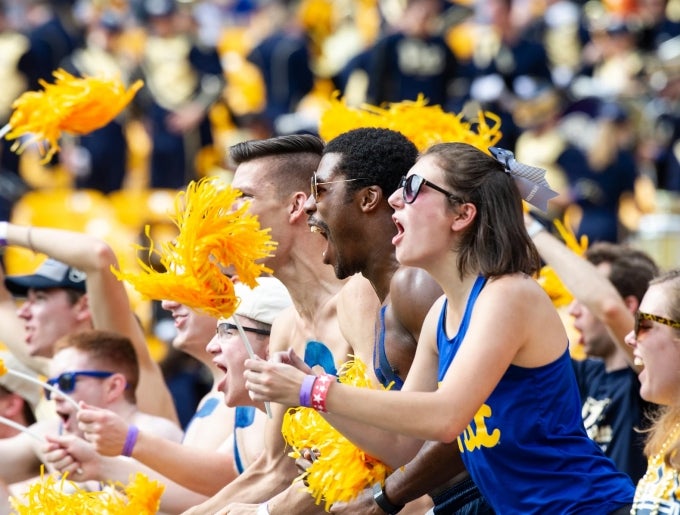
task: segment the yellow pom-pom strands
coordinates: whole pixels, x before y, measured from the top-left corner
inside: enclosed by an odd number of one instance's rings
[[[128,281],[134,288],[147,298],[172,300],[203,311],[217,318],[232,318],[251,358],[255,356],[249,341],[237,319],[232,316],[238,306],[231,278],[223,272],[227,269],[232,269],[241,282],[253,288],[257,285],[257,278],[263,273],[271,273],[271,269],[258,262],[270,256],[276,247],[270,236],[270,229],[261,229],[257,217],[247,213],[248,203],[240,201],[241,193],[227,185],[217,176],[190,183],[185,193],[179,193],[175,203],[175,211],[171,218],[180,231],[177,238],[156,250],[151,243],[148,249],[149,255],[156,253],[166,272],[158,272],[139,259],[142,273],[129,273],[112,270],[119,279]],[[265,403],[267,414],[271,417],[270,404]]]
[[[455,114],[446,112],[438,105],[428,105],[422,94],[416,101],[404,101],[390,104],[384,108],[365,104],[358,108],[349,107],[336,96],[330,101],[330,107],[322,114],[319,127],[319,134],[327,142],[340,134],[356,128],[365,127],[387,128],[400,132],[415,144],[420,152],[434,144],[444,142],[463,142],[472,145],[488,154],[488,148],[495,145],[501,138],[500,119],[496,114],[479,109],[476,113],[467,113],[473,109],[466,109],[466,114]],[[476,119],[466,119],[474,115]]]
[[[6,367],[3,360],[0,358],[0,375],[9,374],[42,387],[51,392],[59,395],[69,402],[78,410],[79,408],[78,403],[71,397],[63,392],[58,388],[24,373]]]
[[[145,297],[158,300],[169,299],[203,311],[217,318],[230,318],[238,305],[231,279],[223,270],[233,269],[239,280],[252,288],[257,285],[257,278],[263,273],[271,273],[270,269],[258,262],[271,255],[277,244],[271,240],[269,229],[260,229],[257,217],[247,213],[247,204],[243,202],[238,203],[241,193],[227,185],[218,177],[208,177],[196,182],[190,183],[186,192],[178,195],[175,205],[175,212],[169,216],[179,229],[179,234],[174,241],[163,244],[160,249],[154,247],[152,242],[148,248],[136,247],[157,255],[166,272],[158,272],[140,259],[141,272],[113,271],[119,279],[127,281]]]
[[[59,137],[63,131],[78,135],[86,134],[102,127],[115,118],[129,103],[143,84],[142,80],[135,82],[128,90],[119,79],[91,77],[78,78],[60,69],[53,72],[55,83],[49,83],[41,79],[42,91],[30,91],[21,95],[12,105],[14,110],[8,124],[0,130],[0,136],[12,140],[17,140],[11,148],[19,154],[30,144],[37,143],[44,164],[48,162],[59,149]],[[24,136],[28,137],[23,141],[19,140]]]
[[[106,514],[129,515],[155,515],[159,509],[161,496],[165,488],[161,483],[151,480],[142,473],[137,473],[130,481],[128,485],[117,483],[109,483],[106,488],[98,491],[87,491],[63,477],[59,481],[52,475],[45,475],[43,466],[39,479],[31,484],[27,493],[22,498],[10,497],[10,502],[15,513],[19,515],[40,515],[48,513],[58,513],[62,515],[97,515]]]
[[[282,426],[282,433],[286,442],[293,450],[290,457],[299,458],[304,449],[310,449],[319,455],[298,479],[305,482],[307,491],[313,496],[317,504],[324,502],[325,510],[329,511],[331,505],[339,501],[346,502],[352,500],[364,489],[384,480],[393,470],[378,460],[366,454],[348,440],[328,423],[319,412],[311,408],[300,407],[289,409],[284,418]],[[340,382],[363,388],[374,388],[373,384],[368,374],[366,365],[356,357],[351,361],[344,363],[339,372]]]

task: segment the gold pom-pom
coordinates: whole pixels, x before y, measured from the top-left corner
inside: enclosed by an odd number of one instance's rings
[[[48,162],[59,149],[58,139],[63,131],[79,135],[86,134],[104,126],[116,117],[129,103],[143,85],[143,81],[137,81],[128,90],[119,79],[91,77],[78,78],[61,69],[52,72],[56,82],[39,81],[44,91],[23,93],[12,105],[14,110],[8,124],[10,130],[5,137],[11,140],[27,135],[27,141],[14,143],[12,150],[20,153],[31,143],[38,142],[43,164]],[[47,142],[47,149],[43,146]]]
[[[3,359],[0,358],[0,376],[5,375],[8,371]]]
[[[257,285],[257,278],[263,273],[271,273],[271,269],[256,261],[271,256],[276,244],[270,237],[270,229],[261,229],[257,217],[247,213],[248,203],[235,204],[241,193],[225,183],[219,176],[210,176],[189,184],[185,193],[180,192],[176,198],[175,213],[169,216],[179,229],[179,234],[174,241],[163,243],[160,249],[154,248],[151,238],[149,248],[136,247],[148,251],[149,255],[157,254],[165,272],[158,272],[139,258],[140,272],[125,272],[112,269],[119,279],[127,281],[144,297],[154,299],[169,299],[203,311],[215,317],[231,317],[238,305],[238,300],[235,296],[233,283],[224,270],[231,268],[242,282],[253,288]]]
[[[384,108],[366,104],[356,108],[347,106],[336,93],[330,101],[330,106],[322,113],[319,126],[319,134],[326,142],[349,130],[364,127],[386,128],[400,132],[416,145],[419,151],[423,151],[433,144],[445,142],[461,142],[470,144],[488,154],[488,148],[495,145],[502,136],[500,129],[500,117],[493,113],[479,109],[469,114],[456,114],[445,112],[439,105],[427,105],[425,98],[421,94],[416,101],[405,101],[389,104]]]
[[[99,491],[87,491],[71,481],[67,480],[65,475],[58,482],[54,475],[45,475],[43,466],[39,479],[33,482],[22,499],[13,496],[9,500],[16,515],[39,515],[50,514],[71,515],[100,515],[105,514],[130,515],[152,515],[158,512],[160,505],[160,499],[165,487],[159,482],[150,480],[143,473],[137,473],[127,486],[117,483],[108,483],[107,487]]]
[[[282,426],[282,433],[286,442],[294,450],[289,454],[293,458],[299,458],[303,449],[312,449],[319,455],[302,475],[295,480],[306,482],[305,490],[313,496],[316,504],[324,503],[325,510],[329,511],[331,505],[337,501],[347,502],[355,498],[360,492],[378,482],[383,482],[392,471],[390,467],[363,452],[336,430],[313,408],[298,407],[287,410]],[[342,366],[339,372],[339,382],[363,388],[374,388],[373,384],[368,375],[366,365],[356,357]]]

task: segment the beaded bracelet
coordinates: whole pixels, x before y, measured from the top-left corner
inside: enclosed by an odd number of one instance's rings
[[[326,399],[330,385],[334,380],[333,376],[326,374],[321,374],[316,379],[313,385],[312,392],[312,405],[311,407],[320,412],[326,412]]]
[[[139,432],[138,427],[134,425],[130,425],[128,430],[121,455],[123,456],[130,457],[136,443]]]
[[[299,402],[300,406],[307,407],[312,407],[311,402],[312,390],[317,377],[316,375],[306,375],[301,385],[299,393]]]

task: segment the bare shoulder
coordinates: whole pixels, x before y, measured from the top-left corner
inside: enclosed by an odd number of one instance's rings
[[[490,278],[484,289],[487,292],[492,292],[497,296],[507,296],[506,300],[511,302],[515,300],[525,302],[530,299],[533,301],[550,302],[545,292],[538,282],[532,277],[526,274],[520,273],[515,274],[510,274],[498,277]]]
[[[417,338],[424,319],[436,300],[442,296],[443,292],[440,286],[424,269],[402,266],[393,275],[390,285],[390,300],[396,317],[407,330]]]

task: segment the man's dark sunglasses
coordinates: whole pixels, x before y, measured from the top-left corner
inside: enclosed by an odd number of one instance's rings
[[[450,192],[444,189],[416,174],[413,174],[409,176],[403,176],[400,181],[399,187],[403,189],[402,193],[404,202],[409,205],[414,202],[419,194],[423,185],[425,185],[445,195],[454,202],[464,203],[464,201],[461,197]]]
[[[92,377],[100,379],[105,379],[115,374],[114,372],[91,370],[83,370],[79,371],[65,372],[56,377],[47,379],[46,383],[54,387],[58,387],[60,391],[67,394],[73,392],[78,377],[81,376]],[[47,400],[50,400],[52,391],[45,389],[45,396]]]

